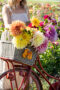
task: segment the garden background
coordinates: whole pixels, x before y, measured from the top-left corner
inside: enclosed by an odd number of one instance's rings
[[[60,0],[48,0],[50,1],[46,0],[27,0],[29,9],[30,17],[35,16],[39,18],[41,20],[43,20],[43,16],[46,14],[50,15],[52,18],[56,19],[57,23],[57,27],[56,28],[58,35],[58,40],[54,43],[49,43],[49,45],[46,51],[47,52],[45,52],[42,54],[40,54],[40,59],[42,64],[44,68],[47,72],[48,73],[51,75],[59,77],[60,75],[60,29],[57,29],[60,27],[60,23],[58,23],[60,18],[59,19],[60,15]],[[2,17],[1,13],[2,7],[7,1],[5,0],[0,0],[0,38],[1,36],[1,35],[4,30],[4,26],[2,21]],[[41,79],[43,84],[44,90],[48,90],[48,86],[49,87],[47,83],[42,79],[42,76]],[[55,82],[53,79],[48,78],[52,83]],[[38,74],[39,74],[35,69],[34,69],[37,73]],[[39,68],[40,68],[38,64],[37,64]]]

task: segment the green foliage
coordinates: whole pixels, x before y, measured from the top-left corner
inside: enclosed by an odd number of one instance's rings
[[[0,37],[1,39],[1,35],[4,30],[4,26],[3,22],[0,21]]]
[[[41,54],[40,57],[41,63],[44,68],[49,74],[54,75],[58,75],[56,74],[60,75],[60,45],[57,45],[49,44],[49,46],[45,53]]]
[[[0,2],[3,2],[5,0],[0,0]]]

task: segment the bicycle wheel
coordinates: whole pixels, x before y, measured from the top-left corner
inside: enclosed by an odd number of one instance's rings
[[[32,81],[29,87],[29,90],[43,90],[42,87],[41,81],[40,80],[37,75],[33,72],[31,72],[31,75],[29,79],[30,79],[29,84],[31,80]]]
[[[38,90],[43,90],[42,87],[41,81],[39,79],[37,75],[38,74],[34,74],[36,73],[32,71],[28,79],[28,85],[27,83],[28,89],[27,87],[24,89],[23,88],[25,87],[22,88],[21,86],[20,90]],[[0,75],[0,79],[4,78],[7,74],[8,73],[12,72],[13,74],[13,69],[11,69],[9,70],[4,73]],[[21,69],[19,68],[15,68],[15,72],[20,72]],[[26,70],[24,70],[24,72],[29,72]],[[26,82],[22,83],[25,84],[25,83]],[[23,78],[23,77],[22,76],[22,78]],[[22,81],[21,80],[21,82],[22,82]],[[23,85],[22,84],[22,86],[23,86]],[[18,89],[18,90],[19,90],[20,89]]]

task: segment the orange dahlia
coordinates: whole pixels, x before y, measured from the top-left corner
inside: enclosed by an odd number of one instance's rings
[[[10,30],[11,35],[16,36],[21,34],[19,33],[23,33],[22,32],[26,27],[25,23],[21,21],[17,20],[18,21],[13,21],[11,25],[10,26],[9,30]]]

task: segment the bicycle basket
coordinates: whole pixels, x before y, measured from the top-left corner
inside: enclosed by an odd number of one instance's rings
[[[34,48],[30,46],[26,47],[27,48],[31,50],[32,52],[32,59],[30,60],[26,59],[28,58],[23,58],[22,55],[23,51],[24,53],[25,48],[23,49],[19,49],[15,48],[11,42],[1,42],[2,46],[2,55],[0,56],[7,58],[15,60],[28,65],[32,66],[35,62],[37,55],[37,51],[36,53]]]

